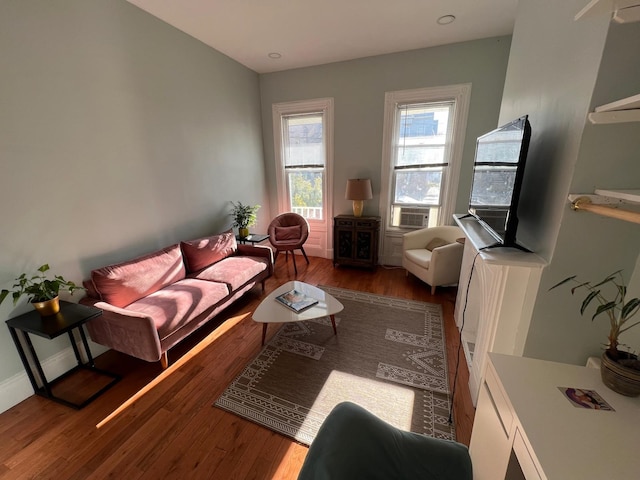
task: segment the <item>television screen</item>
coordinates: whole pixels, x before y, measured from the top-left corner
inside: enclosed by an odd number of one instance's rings
[[[516,246],[515,238],[517,227],[517,207],[531,132],[531,128],[526,115],[477,138],[471,193],[469,204],[469,211],[502,246]]]

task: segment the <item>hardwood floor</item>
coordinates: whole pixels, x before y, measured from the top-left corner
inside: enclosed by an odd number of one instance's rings
[[[184,479],[295,479],[307,452],[307,448],[268,430],[211,406],[225,387],[260,350],[262,326],[251,321],[251,313],[264,295],[258,286],[213,321],[169,352],[170,367],[163,372],[159,363],[152,364],[115,352],[108,352],[98,357],[96,365],[123,375],[121,381],[84,409],[76,411],[34,395],[0,416],[0,479]],[[266,282],[267,293],[286,281],[296,279],[314,284],[327,285],[442,304],[446,330],[450,383],[453,379],[458,348],[458,335],[453,318],[456,288],[439,288],[435,296],[431,296],[429,287],[412,276],[406,277],[403,269],[378,267],[376,271],[346,268],[334,268],[330,260],[311,258],[311,265],[298,260],[298,276],[294,276],[292,263],[279,258],[275,275]],[[454,404],[454,419],[459,442],[469,444],[474,412],[468,389],[468,372],[464,356],[461,351],[460,367]],[[269,338],[277,330],[274,325],[267,333]],[[78,393],[78,382],[69,387]]]

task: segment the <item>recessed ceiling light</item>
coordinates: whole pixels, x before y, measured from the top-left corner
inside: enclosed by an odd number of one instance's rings
[[[278,59],[282,57],[282,55],[280,53],[276,52],[272,52],[268,54],[268,57],[272,59]]]
[[[448,14],[450,15],[444,15],[440,17],[436,20],[439,25],[445,25],[450,24],[457,18],[453,15]]]

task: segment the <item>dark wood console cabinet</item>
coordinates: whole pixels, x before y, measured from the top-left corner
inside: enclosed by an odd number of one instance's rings
[[[357,217],[349,215],[339,215],[334,218],[334,266],[341,265],[359,266],[364,267],[375,268],[378,262],[378,248],[380,224],[380,217]]]

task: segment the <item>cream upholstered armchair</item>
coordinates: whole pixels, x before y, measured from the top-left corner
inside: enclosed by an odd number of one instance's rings
[[[463,254],[463,244],[456,241],[464,236],[463,231],[458,226],[441,226],[437,227],[426,228],[403,234],[403,250],[402,265],[406,270],[414,275],[431,286],[431,294],[435,294],[436,286],[453,285],[458,283]]]

